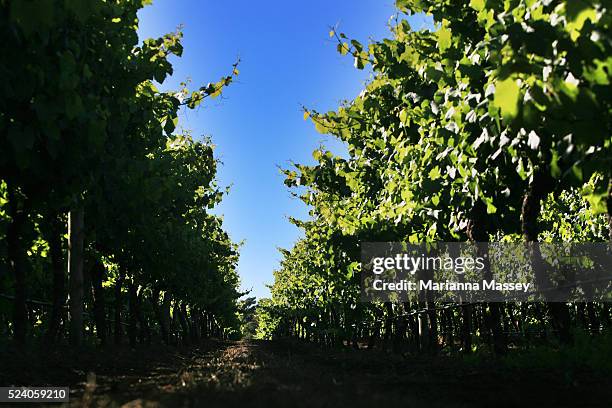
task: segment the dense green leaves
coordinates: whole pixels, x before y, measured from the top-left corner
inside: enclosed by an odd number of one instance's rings
[[[605,87],[610,81],[610,14],[606,2],[515,0],[469,0],[459,1],[397,0],[399,15],[391,29],[392,37],[364,46],[333,31],[341,54],[351,53],[358,69],[370,63],[375,75],[358,97],[328,114],[307,110],[318,132],[333,135],[346,144],[348,155],[337,156],[321,148],[313,153],[315,165],[299,165],[285,171],[287,186],[300,188],[300,198],[310,206],[311,221],[295,222],[306,234],[290,251],[283,251],[284,261],[275,275],[271,301],[262,306],[271,323],[280,329],[305,324],[319,334],[330,326],[347,331],[357,316],[366,323],[383,309],[357,302],[358,282],[351,278],[359,258],[360,241],[396,241],[421,242],[478,239],[516,239],[527,224],[543,227],[542,236],[570,240],[601,240],[605,221],[599,214],[607,208],[611,172],[610,91]],[[423,12],[433,17],[433,30],[412,31],[404,16]],[[527,217],[525,206],[527,198],[534,209],[544,203],[540,220]],[[586,235],[570,225],[580,225],[594,232]],[[329,317],[332,309],[342,314],[342,318]]]
[[[140,296],[144,293],[156,294],[155,302],[170,298],[175,307],[204,311],[214,316],[218,324],[227,327],[235,326],[239,281],[236,269],[238,249],[223,228],[221,218],[210,213],[225,193],[215,182],[217,163],[210,140],[196,141],[188,133],[176,134],[180,110],[196,108],[206,98],[217,98],[239,73],[235,63],[230,75],[191,92],[184,83],[178,91],[159,92],[153,82],[162,83],[174,72],[169,57],[182,55],[181,31],[139,42],[137,11],[149,1],[133,0],[119,2],[95,0],[85,2],[69,0],[19,1],[0,2],[0,25],[3,81],[0,87],[0,181],[15,199],[0,203],[0,212],[5,213],[7,207],[23,210],[26,219],[17,234],[24,247],[18,250],[31,254],[26,262],[35,266],[37,280],[44,281],[42,271],[53,266],[45,256],[28,250],[37,241],[63,240],[63,230],[41,236],[49,225],[62,224],[63,214],[75,208],[85,208],[87,264],[105,264],[104,287],[128,282]],[[14,261],[7,252],[3,241],[0,257],[6,265]],[[1,224],[10,226],[16,223],[15,216],[2,218]],[[28,275],[27,284],[35,290],[42,286]]]

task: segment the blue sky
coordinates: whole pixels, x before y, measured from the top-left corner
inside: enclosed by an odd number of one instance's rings
[[[301,232],[287,220],[288,216],[307,218],[307,208],[299,200],[292,198],[277,167],[289,167],[290,162],[313,163],[311,152],[322,142],[333,147],[334,142],[316,132],[311,122],[302,120],[301,105],[324,111],[336,109],[342,99],[352,99],[360,92],[370,73],[354,69],[351,58],[340,56],[328,35],[329,27],[338,24],[338,30],[363,42],[388,36],[387,21],[394,12],[393,0],[317,0],[306,2],[267,0],[257,2],[240,0],[229,3],[220,1],[155,0],[152,5],[140,11],[140,38],[156,37],[175,30],[178,25],[183,25],[184,51],[182,58],[173,60],[174,75],[162,88],[178,88],[178,83],[189,78],[195,88],[217,80],[231,71],[231,65],[240,57],[240,77],[225,92],[222,100],[208,101],[196,111],[185,112],[181,117],[181,126],[192,131],[194,137],[211,135],[216,147],[216,155],[223,163],[217,175],[221,185],[232,185],[231,192],[216,211],[224,216],[224,224],[234,241],[246,240],[241,252],[239,268],[243,289],[252,289],[252,294],[259,298],[270,295],[266,285],[273,282],[272,272],[281,260],[276,247],[290,248]],[[416,30],[425,24],[421,17],[410,23]]]

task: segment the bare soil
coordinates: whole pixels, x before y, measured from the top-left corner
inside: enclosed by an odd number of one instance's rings
[[[612,386],[610,379],[587,372],[574,374],[569,378],[561,372],[538,370],[504,370],[493,360],[476,364],[467,364],[459,359],[440,357],[410,357],[370,350],[323,350],[313,345],[293,342],[266,341],[216,342],[211,341],[195,348],[143,347],[135,350],[125,349],[92,350],[75,353],[67,349],[52,352],[43,350],[34,353],[0,352],[0,385],[42,385],[71,386],[71,401],[69,406],[80,407],[389,407],[609,407],[612,400]]]

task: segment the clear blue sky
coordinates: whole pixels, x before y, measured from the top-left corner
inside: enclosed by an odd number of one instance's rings
[[[173,59],[174,75],[162,88],[176,88],[178,83],[190,77],[194,89],[231,72],[231,66],[239,56],[241,60],[239,79],[225,91],[223,100],[207,101],[200,110],[183,113],[180,124],[195,136],[210,135],[216,145],[216,155],[223,162],[218,175],[221,185],[232,185],[231,191],[216,212],[224,216],[224,224],[234,241],[246,240],[241,252],[239,268],[243,289],[252,289],[252,294],[260,298],[270,295],[266,285],[273,282],[273,272],[281,258],[276,247],[290,248],[301,232],[286,220],[288,216],[307,218],[307,207],[292,197],[284,185],[277,166],[288,167],[291,160],[300,163],[313,163],[311,152],[323,141],[333,146],[333,142],[316,132],[311,122],[302,120],[301,105],[324,111],[336,109],[342,99],[353,99],[362,89],[370,73],[354,69],[351,58],[339,55],[328,35],[329,27],[338,24],[339,30],[365,43],[369,38],[380,39],[388,36],[387,21],[394,12],[393,0],[316,0],[305,2],[272,0],[231,2],[204,0],[157,0],[140,12],[140,38],[156,37],[175,30],[178,25],[182,25],[184,34],[184,53],[181,59]],[[410,22],[416,30],[425,24],[422,17]]]

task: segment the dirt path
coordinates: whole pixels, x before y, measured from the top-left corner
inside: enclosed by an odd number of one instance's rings
[[[305,407],[523,407],[527,406],[552,407],[607,407],[612,398],[608,379],[585,374],[569,381],[559,373],[542,371],[518,372],[501,371],[495,364],[466,365],[456,360],[441,358],[412,358],[372,351],[334,350],[321,350],[314,346],[294,343],[261,341],[211,343],[196,349],[171,350],[164,349],[84,354],[75,359],[69,366],[64,360],[31,362],[32,372],[22,371],[20,382],[34,384],[70,384],[74,393],[70,406],[112,407]]]

